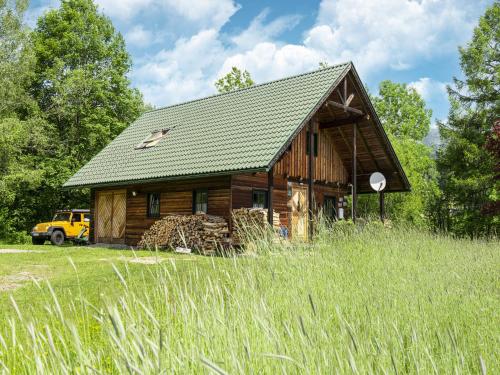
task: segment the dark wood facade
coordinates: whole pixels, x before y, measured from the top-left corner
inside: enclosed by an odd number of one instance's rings
[[[269,209],[279,213],[281,225],[287,227],[291,237],[307,238],[306,231],[311,230],[312,215],[320,208],[332,203],[336,210],[341,206],[340,199],[354,191],[353,201],[356,202],[356,194],[371,192],[368,181],[370,174],[376,171],[382,172],[387,178],[387,191],[404,191],[409,189],[409,184],[357,75],[350,71],[337,87],[331,91],[325,99],[285,145],[265,171],[254,173],[235,172],[222,176],[193,178],[160,182],[148,182],[92,189],[91,210],[94,216],[91,232],[91,242],[100,242],[102,238],[106,241],[136,245],[144,232],[159,218],[169,214],[193,214],[193,192],[202,189],[208,193],[207,214],[225,217],[231,225],[231,213],[233,209],[253,206],[253,195],[256,190],[266,192]],[[98,235],[101,228],[120,228],[120,223],[102,224],[103,217],[99,210],[100,205],[99,198],[106,191],[122,189],[126,192],[126,210],[123,237],[117,239]],[[159,194],[160,207],[158,217],[148,217],[148,194]]]
[[[159,217],[148,217],[147,208],[147,198],[149,193],[160,193],[160,218],[169,214],[189,215],[193,213],[193,191],[202,189],[208,192],[207,214],[225,217],[230,222],[232,209],[253,206],[253,191],[258,190],[268,192],[269,186],[269,177],[267,172],[258,173],[237,174],[217,177],[210,177],[142,184],[132,184],[124,186],[92,189],[91,198],[91,210],[94,216],[91,231],[91,242],[103,242],[124,243],[128,245],[136,245],[144,233]],[[280,213],[280,224],[287,227],[292,236],[291,220],[290,189],[293,184],[307,187],[309,172],[307,161],[309,152],[306,143],[308,129],[304,128],[294,140],[289,148],[279,160],[273,170],[272,207],[274,211]],[[332,136],[319,130],[316,124],[317,143],[313,177],[314,181],[313,190],[315,209],[322,206],[325,196],[333,196],[337,199],[347,194],[348,173],[335,149]],[[99,238],[97,228],[100,218],[98,198],[102,193],[126,190],[126,201],[125,230],[123,238]]]

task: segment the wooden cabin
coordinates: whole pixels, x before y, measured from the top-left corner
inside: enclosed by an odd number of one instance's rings
[[[91,189],[91,212],[93,216],[90,238],[92,242],[136,245],[145,231],[159,218],[169,214],[190,214],[200,211],[224,217],[230,222],[232,209],[244,207],[260,207],[279,213],[281,225],[286,226],[292,238],[307,238],[314,212],[321,207],[326,215],[338,215],[345,196],[353,194],[354,218],[357,194],[370,192],[369,175],[377,171],[383,173],[387,180],[386,192],[409,191],[409,183],[352,63],[346,63],[228,93],[208,97],[147,112],[131,125],[65,183],[65,188],[86,187]]]

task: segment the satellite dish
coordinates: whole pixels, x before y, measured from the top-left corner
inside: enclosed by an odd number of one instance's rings
[[[373,190],[379,192],[384,190],[386,186],[386,179],[382,173],[378,172],[375,172],[371,174],[370,179],[370,185]]]

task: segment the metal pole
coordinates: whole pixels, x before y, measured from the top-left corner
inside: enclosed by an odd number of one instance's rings
[[[314,124],[312,119],[309,123],[309,148],[308,171],[308,206],[309,210],[308,210],[309,236],[309,240],[312,240],[313,234],[314,233],[313,222],[314,217],[313,216],[313,183],[314,173],[313,175],[314,167]]]
[[[385,192],[381,191],[379,193],[380,215],[380,218],[383,223],[385,219],[385,200],[384,193]]]
[[[357,146],[356,138],[357,130],[357,123],[353,123],[353,136],[352,159],[352,219],[354,223],[356,221],[357,199],[357,167],[356,163],[357,155]]]
[[[273,195],[274,181],[273,177],[274,171],[274,167],[273,167],[269,170],[268,175],[268,199],[267,197],[268,203],[268,222],[272,227],[273,225]]]

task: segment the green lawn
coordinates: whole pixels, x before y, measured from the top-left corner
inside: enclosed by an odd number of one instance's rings
[[[255,255],[232,258],[215,258],[165,253],[138,252],[80,247],[24,246],[0,245],[0,250],[9,248],[44,251],[39,253],[0,254],[0,318],[0,369],[16,373],[159,373],[200,373],[213,371],[219,373],[453,373],[499,373],[500,321],[500,244],[496,242],[458,240],[405,229],[384,230],[377,226],[355,234],[324,231],[312,245],[259,244],[257,248],[269,248]],[[132,263],[135,257],[162,260],[159,264]],[[38,282],[25,281],[30,276],[37,278]]]

